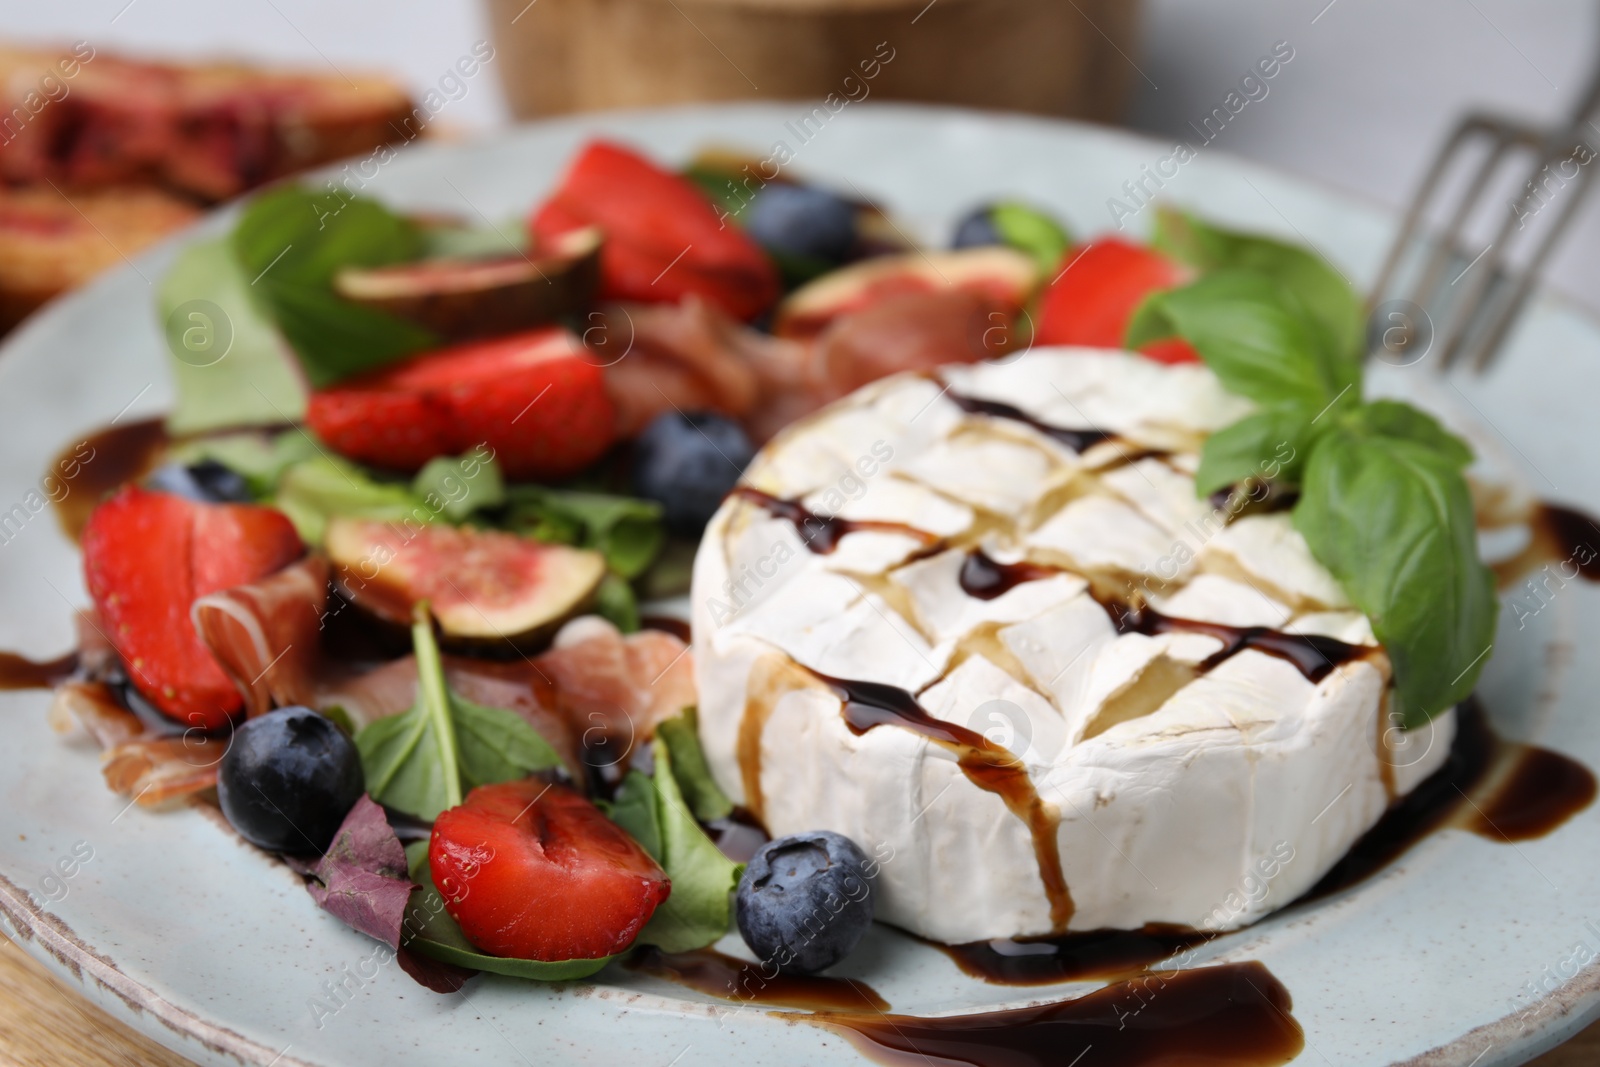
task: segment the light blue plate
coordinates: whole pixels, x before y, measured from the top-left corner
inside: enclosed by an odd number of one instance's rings
[[[746,1067],[863,1062],[837,1035],[726,1004],[612,967],[596,983],[554,988],[487,976],[456,997],[429,994],[392,966],[372,968],[373,943],[317,910],[295,878],[195,809],[152,814],[106,792],[88,742],[64,743],[47,728],[45,693],[0,693],[0,909],[20,943],[116,1016],[199,1062],[360,1066],[379,1062],[597,1065],[738,1064]],[[1211,943],[1202,960],[1260,959],[1288,986],[1308,1042],[1299,1064],[1520,1064],[1600,1014],[1600,809],[1589,809],[1546,838],[1508,847],[1456,830],[1432,836],[1382,874],[1344,894]],[[1171,152],[1172,146],[1081,125],[951,110],[853,104],[802,141],[793,130],[807,108],[795,104],[707,108],[583,117],[526,127],[483,143],[405,151],[369,187],[394,205],[499,220],[523,215],[585,139],[600,131],[674,161],[711,142],[768,156],[780,140],[793,152],[792,170],[879,201],[935,242],[963,210],[999,195],[1019,195],[1057,210],[1080,234],[1111,228],[1110,198]],[[96,427],[163,412],[171,401],[153,289],[182,243],[226,229],[226,212],[38,314],[0,350],[0,517],[31,498],[54,454]],[[1600,511],[1596,416],[1600,387],[1600,328],[1570,303],[1537,299],[1496,372],[1441,391],[1514,459],[1537,494]],[[1499,730],[1600,765],[1600,662],[1587,635],[1600,630],[1600,590],[1570,585],[1520,631],[1508,614],[1481,691]],[[1163,195],[1220,220],[1312,243],[1358,282],[1373,277],[1393,224],[1370,206],[1205,149],[1170,181]],[[54,656],[72,644],[72,610],[86,602],[76,549],[43,512],[0,537],[0,648]],[[870,982],[900,1013],[947,1014],[1055,998],[1089,988],[1008,989],[965,979],[941,953],[879,928],[843,972]],[[94,857],[65,882],[45,880],[74,847]],[[1391,389],[1424,391],[1426,364],[1389,375]],[[328,983],[345,984],[341,1008],[328,1014]]]

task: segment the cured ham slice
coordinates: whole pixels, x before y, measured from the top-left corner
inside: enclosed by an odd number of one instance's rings
[[[200,636],[244,695],[247,714],[252,717],[267,713],[272,707],[311,703],[317,694],[313,682],[320,659],[319,640],[327,606],[329,566],[324,558],[309,557],[257,582],[198,598],[190,612]]]

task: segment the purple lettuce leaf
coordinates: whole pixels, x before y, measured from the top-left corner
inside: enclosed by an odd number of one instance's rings
[[[311,869],[307,889],[320,906],[351,927],[398,950],[408,901],[415,885],[409,876],[404,848],[388,822],[382,807],[364,794],[347,815],[325,856]]]

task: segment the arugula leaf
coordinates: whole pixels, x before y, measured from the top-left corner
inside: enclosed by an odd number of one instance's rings
[[[187,246],[162,281],[157,302],[178,398],[165,424],[172,435],[188,435],[227,427],[277,425],[304,417],[308,393],[294,358],[254,300],[248,279],[224,239]]]
[[[433,882],[428,857],[428,841],[417,841],[405,849],[411,877],[418,885],[405,925],[403,946],[428,957],[474,970],[542,981],[564,981],[585,978],[600,970],[616,956],[551,962],[488,955],[476,950],[446,910],[444,901]]]
[[[596,592],[594,612],[609,621],[621,632],[625,634],[637,632],[641,625],[637,602],[632,589],[628,582],[614,572],[609,572],[603,578]]]
[[[1211,435],[1203,444],[1200,465],[1195,477],[1197,496],[1206,497],[1223,488],[1254,478],[1290,485],[1296,484],[1315,435],[1316,412],[1295,404],[1262,409]]]
[[[461,521],[476,511],[499,506],[505,502],[505,486],[500,469],[492,454],[485,456],[481,445],[479,450],[456,457],[434,457],[414,477],[411,488],[431,509],[443,512],[450,520]]]
[[[1425,446],[1458,468],[1468,467],[1474,459],[1472,451],[1461,439],[1443,428],[1432,416],[1406,403],[1389,400],[1377,400],[1365,404],[1351,413],[1343,420],[1346,425],[1365,433],[1401,441],[1410,441]]]
[[[510,506],[507,523],[512,528],[541,540],[595,549],[605,555],[609,569],[629,580],[643,572],[658,555],[665,540],[661,506],[653,501],[591,492],[552,489],[540,486],[522,485],[507,488],[506,494]]]
[[[453,223],[417,222],[419,236],[422,242],[421,259],[485,259],[522,256],[528,252],[530,245],[526,225],[520,219],[509,219],[501,226],[474,227]]]
[[[425,602],[417,605],[412,632],[418,675],[417,699],[412,708],[401,714],[375,720],[356,734],[355,743],[361,758],[369,793],[382,803],[423,819],[434,819],[443,811],[461,804],[463,795],[457,741],[439,650],[433,636],[431,618]]]
[[[167,455],[168,461],[191,465],[207,459],[220,463],[245,478],[253,495],[261,500],[271,496],[283,471],[292,465],[318,455],[317,446],[313,439],[295,429],[273,435],[252,431],[207,436],[178,444]]]
[[[1492,646],[1498,604],[1492,574],[1478,558],[1472,501],[1455,455],[1415,440],[1367,435],[1342,426],[1322,437],[1307,463],[1294,522],[1315,555],[1341,583],[1353,602],[1368,616],[1394,667],[1398,710],[1405,726],[1415,727],[1471,693]]]
[[[698,735],[697,708],[688,705],[677,716],[660,722],[656,728],[657,734],[666,742],[672,753],[674,776],[687,803],[699,822],[706,823],[729,816],[735,806],[717,785],[710,772]]]
[[[337,516],[424,523],[439,521],[442,513],[430,507],[404,484],[377,480],[361,468],[344,460],[319,452],[315,457],[288,466],[279,477],[272,503],[289,517],[305,542],[315,545],[321,544],[329,519]]]
[[[231,246],[260,301],[294,349],[312,385],[321,387],[439,343],[428,330],[339,298],[332,290],[332,279],[339,269],[349,266],[370,267],[415,260],[424,246],[415,226],[373,200],[314,194],[295,185],[268,192],[248,205],[231,235]]]
[[[1268,276],[1246,271],[1224,271],[1211,274],[1188,286],[1152,294],[1134,311],[1124,346],[1133,350],[1153,341],[1179,335],[1193,346],[1227,389],[1266,406],[1294,405],[1318,411],[1351,392],[1358,398],[1362,371],[1358,359],[1334,351],[1295,299]]]
[[[1306,249],[1268,237],[1226,229],[1166,205],[1158,209],[1153,245],[1158,249],[1207,273],[1218,270],[1249,270],[1268,276],[1292,294],[1331,339],[1334,353],[1357,357],[1365,340],[1365,318],[1361,298],[1339,272],[1323,258]]]
[[[469,790],[478,786],[521,779],[534,772],[563,766],[560,755],[520,716],[509,710],[483,706],[451,693],[449,697],[456,734],[463,787]]]
[[[674,773],[673,755],[668,740],[658,736],[651,746],[656,768],[652,778],[631,769],[620,788],[609,816],[651,853],[672,881],[672,893],[639,935],[638,942],[655,945],[667,952],[681,952],[710,945],[727,933],[731,920],[730,894],[744,868],[725,857],[699,827],[686,803]]]
[[[1028,254],[1034,259],[1041,272],[1048,276],[1057,270],[1071,242],[1069,232],[1048,215],[1026,204],[1015,201],[1004,201],[992,206],[990,217],[995,228],[1006,245]]]

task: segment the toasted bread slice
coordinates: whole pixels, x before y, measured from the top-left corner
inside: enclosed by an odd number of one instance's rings
[[[45,186],[16,189],[0,188],[0,332],[6,330],[56,294],[84,282],[107,267],[116,264],[197,217],[201,210],[190,202],[160,190],[133,188],[92,191],[61,191]]]

